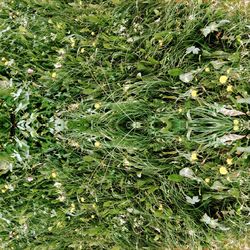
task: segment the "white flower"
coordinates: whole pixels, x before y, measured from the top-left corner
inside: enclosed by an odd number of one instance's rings
[[[123,25],[121,25],[119,31],[117,32],[121,33],[126,30],[126,26],[125,28]]]
[[[134,39],[131,37],[127,39],[127,42],[130,43],[134,42]]]
[[[27,71],[28,74],[32,74],[34,71],[33,69],[29,68]]]
[[[57,199],[61,202],[65,201],[66,199],[67,198],[63,195],[60,195]]]
[[[186,54],[193,53],[194,54],[198,54],[200,50],[200,49],[194,46],[190,46],[192,47],[188,47],[186,50]]]
[[[58,63],[54,64],[54,66],[57,70],[58,69],[62,67],[62,64],[61,63]]]
[[[59,55],[63,55],[67,52],[62,48],[57,51]]]
[[[59,182],[55,182],[54,185],[54,187],[59,188],[61,188],[62,184]]]
[[[33,181],[33,177],[29,176],[29,178],[28,176],[26,180],[29,182],[32,182]]]
[[[209,24],[209,25],[202,29],[201,30],[201,31],[205,37],[209,34],[215,31],[218,31],[218,28],[223,25],[231,22],[228,20],[221,20],[219,23],[213,22]]]
[[[229,230],[231,228],[224,227],[226,226],[221,225],[218,223],[218,219],[214,219],[210,217],[205,213],[201,219],[200,221],[203,222],[209,226],[214,229],[218,227],[220,230],[225,231]]]
[[[218,24],[215,22],[210,23],[208,26],[204,27],[206,28],[201,29],[201,31],[206,38],[207,36],[207,35],[215,31],[218,31]]]
[[[186,201],[191,204],[194,204],[200,201],[201,200],[197,197],[199,196],[193,196],[192,198],[188,196],[186,196]]]

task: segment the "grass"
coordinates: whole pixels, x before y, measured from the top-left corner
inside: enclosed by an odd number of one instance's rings
[[[133,1],[113,0],[101,1],[87,0],[81,1],[51,0],[1,0],[0,5],[0,107],[1,111],[0,144],[0,206],[0,249],[110,249],[114,250],[135,249],[249,249],[249,91],[249,5],[243,1],[179,1],[157,0]]]

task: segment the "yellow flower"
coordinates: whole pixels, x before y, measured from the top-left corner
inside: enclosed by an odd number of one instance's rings
[[[208,67],[206,67],[205,70],[205,72],[210,72],[210,68]]]
[[[231,158],[227,158],[227,160],[226,161],[228,165],[232,165],[233,163],[233,159]]]
[[[190,159],[192,162],[198,160],[197,155],[197,153],[196,152],[192,152]]]
[[[85,52],[85,49],[83,48],[81,48],[80,52],[83,53]]]
[[[196,98],[197,96],[197,90],[191,90],[191,94],[192,98]]]
[[[91,215],[91,218],[94,219],[95,217],[95,215]]]
[[[99,103],[95,103],[94,107],[96,108],[94,109],[98,109],[101,108],[101,104]]]
[[[228,78],[227,76],[223,75],[219,78],[220,83],[225,84],[227,82]]]
[[[164,205],[160,204],[158,209],[161,211],[163,210],[163,206]]]
[[[232,85],[228,85],[227,88],[227,92],[233,92],[233,86]]]
[[[179,108],[178,111],[180,113],[184,110],[181,108]]]
[[[161,48],[163,45],[163,40],[160,40],[158,41]]]
[[[82,196],[80,199],[81,202],[84,202],[85,200]]]
[[[226,168],[227,167],[222,167],[224,166],[220,167],[219,171],[221,175],[225,175],[229,173],[228,172]]]
[[[237,126],[239,125],[239,120],[238,119],[234,119],[233,122],[234,125]]]
[[[205,182],[208,183],[210,182],[210,178],[205,178]]]
[[[51,176],[53,177],[51,178],[56,178],[57,176],[56,172],[52,172]]]
[[[227,70],[227,74],[231,74],[230,73],[232,69],[230,68],[228,69]]]
[[[57,75],[56,72],[53,72],[51,76],[53,77],[51,78],[56,78]]]
[[[75,205],[76,204],[72,203],[70,208],[70,212],[73,213],[75,210]]]
[[[239,126],[235,125],[233,128],[234,131],[238,131],[239,130]]]
[[[95,147],[99,148],[101,145],[102,144],[98,141],[97,140],[94,144]]]

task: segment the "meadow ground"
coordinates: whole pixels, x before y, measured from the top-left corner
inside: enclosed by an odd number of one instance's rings
[[[0,0],[0,151],[0,249],[50,250],[73,249],[149,250],[182,249],[249,249],[249,216],[250,116],[249,46],[250,38],[249,1],[158,0]]]

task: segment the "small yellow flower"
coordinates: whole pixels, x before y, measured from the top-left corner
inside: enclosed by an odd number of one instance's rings
[[[53,72],[51,76],[52,78],[56,78],[57,76],[56,72]]]
[[[197,96],[197,90],[191,90],[191,94],[192,98],[196,98]]]
[[[227,88],[227,92],[233,92],[233,86],[232,85],[228,85]]]
[[[75,205],[76,204],[72,203],[70,208],[70,212],[73,213],[75,210]]]
[[[91,218],[94,219],[95,217],[95,215],[91,215]]]
[[[223,167],[220,167],[219,171],[221,175],[224,175],[228,174],[227,168],[222,166]]]
[[[198,160],[197,153],[196,152],[192,152],[190,159],[192,162]]]
[[[183,109],[181,108],[179,108],[178,111],[180,113],[182,113]]]
[[[2,189],[1,192],[4,193],[6,192],[6,189]]]
[[[57,176],[56,172],[52,172],[51,176],[52,178],[56,178]]]
[[[230,68],[229,69],[228,68],[226,72],[228,73],[226,74],[230,74],[232,69]]]
[[[82,203],[86,200],[82,197],[81,196],[80,200]]]
[[[83,53],[85,52],[85,49],[83,48],[81,48],[80,52]]]
[[[48,227],[48,231],[52,231],[53,227]]]
[[[228,78],[227,76],[223,75],[219,78],[219,82],[222,84],[225,84],[227,82]]]
[[[233,159],[231,158],[227,158],[227,160],[226,161],[229,166],[233,164]]]
[[[161,204],[160,203],[158,210],[162,211],[163,209],[163,205]]]
[[[205,178],[205,182],[208,183],[210,182],[210,178]]]
[[[71,47],[73,48],[75,45],[76,41],[72,36],[70,39]]]
[[[234,125],[237,126],[239,125],[239,120],[238,119],[234,119],[233,122]]]
[[[206,67],[205,70],[205,72],[210,72],[210,68],[208,67]]]
[[[96,141],[94,144],[94,145],[96,148],[100,148],[101,144],[99,141]]]
[[[61,29],[63,26],[63,24],[61,23],[57,23],[56,25],[57,29]]]
[[[160,40],[158,41],[161,48],[163,45],[163,40]]]
[[[178,141],[181,142],[184,140],[180,137],[178,137]]]
[[[95,106],[94,104],[95,109],[100,109],[101,108],[101,104],[99,103],[95,103]]]
[[[92,31],[91,34],[93,37],[95,34],[95,32]]]
[[[239,126],[235,125],[233,128],[234,131],[238,131],[239,130]]]

